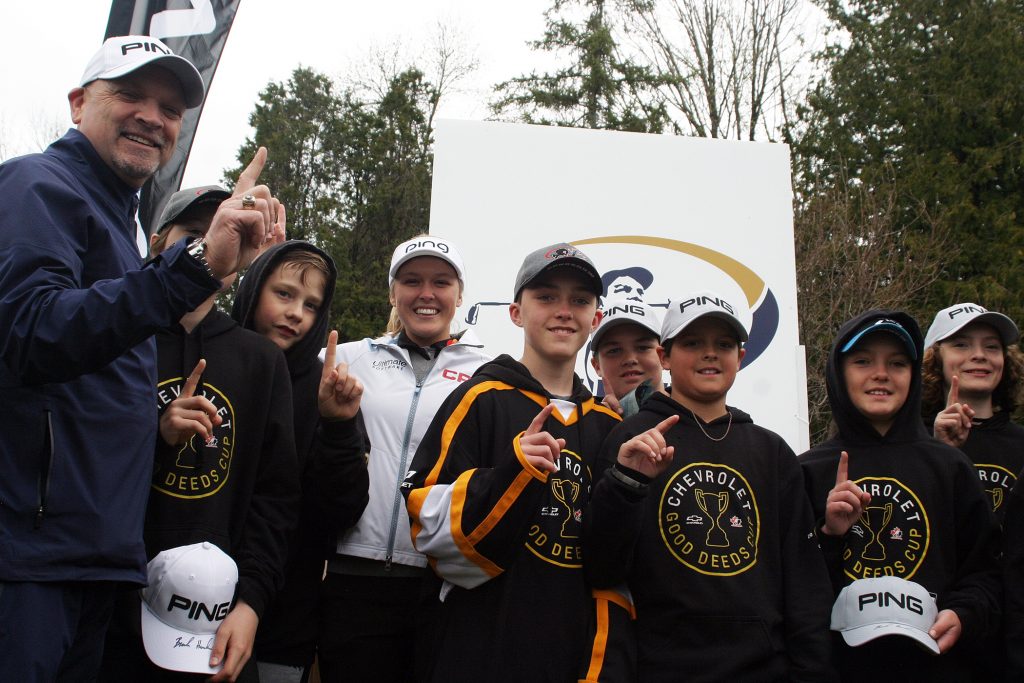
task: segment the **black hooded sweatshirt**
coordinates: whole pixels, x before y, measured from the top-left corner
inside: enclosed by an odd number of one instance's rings
[[[368,481],[365,456],[368,449],[357,419],[336,422],[321,420],[317,396],[323,368],[318,356],[329,332],[330,314],[337,276],[335,264],[329,255],[308,242],[292,240],[273,246],[252,263],[239,285],[232,309],[232,317],[247,329],[253,329],[255,314],[265,283],[288,254],[301,250],[320,255],[327,262],[330,272],[316,320],[307,333],[284,353],[292,386],[292,405],[297,458],[302,494],[298,528],[290,541],[285,584],[259,626],[254,653],[258,660],[307,667],[312,660],[317,640],[317,616],[318,595],[325,559],[338,532],[352,525],[359,517],[367,502]]]
[[[830,664],[828,621],[832,603],[827,571],[813,533],[814,519],[804,493],[803,477],[794,453],[780,436],[753,423],[748,413],[728,406],[729,415],[706,424],[669,396],[656,392],[645,401],[638,413],[615,428],[602,447],[599,476],[584,527],[584,545],[588,574],[597,588],[626,582],[635,604],[639,680],[650,681],[691,681],[826,681],[836,679]],[[646,484],[645,476],[615,464],[620,446],[674,414],[681,418],[664,436],[675,455],[666,471],[640,489],[626,485],[615,473]]]
[[[410,469],[410,485],[405,489],[416,548],[427,555],[435,571],[446,582],[435,628],[423,630],[420,637],[432,638],[433,672],[420,672],[417,679],[451,683],[459,681],[554,683],[576,680],[581,660],[587,656],[587,635],[594,603],[584,576],[580,546],[581,522],[591,492],[592,472],[602,440],[619,420],[613,412],[597,403],[576,376],[570,401],[576,406],[567,418],[556,409],[543,426],[553,437],[566,439],[557,473],[542,473],[527,462],[519,449],[519,436],[552,398],[523,364],[504,354],[483,366],[447,398],[422,439]]]
[[[923,352],[921,331],[912,317],[899,311],[872,310],[843,324],[830,351],[826,373],[827,392],[838,435],[800,456],[808,492],[820,529],[829,492],[834,486],[840,451],[849,452],[849,478],[873,496],[868,507],[871,516],[854,525],[842,539],[819,534],[836,594],[855,579],[892,575],[919,583],[936,596],[938,610],[952,609],[960,619],[963,634],[951,650],[937,658],[907,637],[886,636],[855,648],[846,645],[837,633],[833,638],[837,667],[845,680],[907,680],[908,675],[923,681],[971,681],[970,643],[992,634],[999,620],[1001,595],[998,565],[999,529],[971,463],[962,452],[930,438],[921,420],[921,361],[912,362],[912,379],[907,398],[884,437],[852,403],[846,388],[839,349],[867,323],[883,318],[894,320],[911,334],[920,360]]]
[[[201,357],[208,362],[195,394],[205,396],[217,408],[223,421],[213,429],[213,442],[204,445],[200,437],[194,435],[185,446],[171,446],[158,437],[154,471],[144,530],[147,554],[150,559],[164,549],[210,540],[235,560],[239,571],[238,596],[261,615],[283,582],[287,540],[297,523],[298,483],[291,409],[291,390],[284,357],[272,342],[239,326],[225,314],[214,309],[188,334],[182,327],[156,335],[158,362],[157,404],[161,415],[180,393],[184,383]]]
[[[1017,476],[1024,467],[1024,427],[1012,422],[1008,411],[1002,410],[985,419],[975,418],[967,439],[961,448],[975,466],[979,480],[987,494],[997,518],[1002,522],[1010,492],[1017,483]],[[933,427],[935,414],[926,422],[929,429]]]

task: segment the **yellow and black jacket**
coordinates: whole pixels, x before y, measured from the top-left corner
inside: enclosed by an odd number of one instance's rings
[[[605,612],[595,614],[594,601],[584,576],[581,546],[582,520],[589,503],[594,463],[603,440],[619,417],[595,401],[577,377],[571,399],[559,403],[544,427],[553,437],[565,439],[557,472],[548,475],[530,466],[520,450],[519,437],[551,398],[523,365],[504,355],[484,365],[449,397],[438,412],[416,452],[406,488],[414,545],[426,555],[440,580],[437,588],[443,602],[437,612],[437,623],[423,633],[434,656],[432,670],[421,679],[440,681],[567,681],[576,678],[581,660],[590,672],[599,669],[609,608],[619,617],[619,603],[600,602]],[[590,648],[597,615],[606,620],[597,626],[597,653]]]

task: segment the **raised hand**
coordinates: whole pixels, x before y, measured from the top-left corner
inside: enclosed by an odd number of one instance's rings
[[[180,395],[171,403],[160,417],[159,426],[160,435],[167,444],[177,446],[187,442],[196,434],[207,444],[212,438],[212,429],[221,423],[222,419],[217,413],[216,407],[205,397],[194,395],[206,364],[205,359],[200,359],[184,384]]]
[[[546,421],[555,408],[554,404],[549,403],[537,415],[523,434],[518,437],[519,446],[526,460],[536,469],[543,472],[558,472],[558,461],[562,449],[565,445],[565,439],[556,439],[548,432],[543,429]]]
[[[232,197],[222,202],[213,218],[205,239],[207,247],[206,258],[215,277],[222,279],[248,266],[264,244],[279,238],[283,240],[286,216],[283,205],[272,195],[269,188],[257,182],[266,162],[267,154],[266,148],[260,147],[252,161],[240,175]],[[243,199],[247,194],[253,197],[254,205],[250,208],[244,208]]]
[[[320,414],[326,420],[338,421],[351,419],[355,416],[359,408],[363,391],[363,385],[358,379],[348,373],[348,365],[343,362],[335,365],[338,331],[330,331],[325,354],[325,360],[320,384],[318,390],[318,402]]]
[[[933,432],[936,439],[958,448],[963,446],[969,435],[975,411],[965,403],[960,403],[958,397],[958,386],[959,380],[957,375],[952,375],[945,409],[936,415],[933,425]]]
[[[668,446],[664,436],[679,420],[679,415],[672,415],[661,422],[654,427],[636,436],[622,444],[619,449],[617,460],[619,464],[639,472],[650,478],[654,478],[663,472],[671,462],[674,456],[674,446]]]
[[[825,520],[822,530],[826,535],[835,536],[844,536],[860,518],[863,510],[870,502],[872,497],[848,478],[848,461],[849,457],[847,451],[842,451],[838,464],[835,485],[828,495],[825,513]]]

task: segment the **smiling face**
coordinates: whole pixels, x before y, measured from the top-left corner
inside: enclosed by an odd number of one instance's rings
[[[302,268],[292,262],[279,264],[263,285],[257,307],[253,315],[253,329],[268,338],[283,350],[289,349],[305,336],[315,323],[323,301],[326,279],[323,273],[312,268]]]
[[[529,367],[534,360],[546,363],[574,363],[578,352],[586,343],[590,335],[600,321],[601,314],[597,309],[597,295],[588,289],[584,276],[574,269],[562,267],[550,270],[534,280],[523,289],[517,302],[510,305],[510,316],[513,322],[524,330],[524,362]]]
[[[450,337],[451,324],[457,307],[461,304],[462,287],[455,270],[447,261],[433,256],[422,256],[411,259],[402,265],[396,275],[391,291],[390,302],[396,309],[406,335],[415,344],[425,347]]]
[[[660,344],[651,331],[637,324],[628,323],[616,326],[603,333],[600,339],[600,346],[591,361],[599,377],[603,379],[606,392],[618,398],[625,395],[634,389],[645,380],[650,380],[653,387],[661,387],[663,371],[659,354]]]
[[[82,88],[75,88],[68,95],[73,120],[81,133],[87,137],[103,161],[130,187],[140,188],[158,169],[169,161],[174,151],[186,106],[180,82],[168,70],[150,64],[116,80],[96,80]]]
[[[676,401],[689,408],[707,421],[725,414],[726,395],[734,382],[745,352],[742,348],[734,330],[724,321],[715,317],[705,316],[696,319],[672,339],[668,349],[661,353],[663,367],[671,372],[671,395]]]
[[[962,400],[970,402],[979,400],[990,401],[992,395],[1002,378],[1005,361],[1004,351],[1001,339],[996,329],[984,323],[974,323],[964,327],[955,334],[939,343],[939,349],[945,386],[948,391],[953,375],[959,377],[959,394]]]
[[[907,399],[912,379],[913,364],[905,345],[894,335],[884,332],[877,332],[867,336],[842,358],[841,365],[847,392],[855,408],[866,417],[880,434],[885,435],[894,422],[895,418]]]

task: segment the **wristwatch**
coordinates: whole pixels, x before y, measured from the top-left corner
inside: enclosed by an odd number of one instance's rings
[[[189,255],[203,266],[204,269],[212,278],[220,280],[214,274],[206,256],[207,244],[203,237],[195,237],[189,244],[186,250]]]

